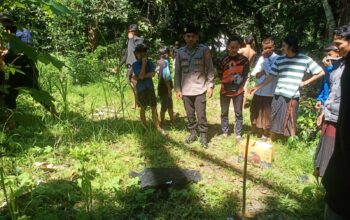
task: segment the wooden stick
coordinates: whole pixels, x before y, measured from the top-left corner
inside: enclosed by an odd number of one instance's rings
[[[243,197],[242,214],[242,218],[244,218],[246,209],[246,186],[247,172],[247,168],[248,154],[249,142],[250,138],[250,134],[248,134],[247,137],[247,139],[245,151],[244,165],[243,176]]]

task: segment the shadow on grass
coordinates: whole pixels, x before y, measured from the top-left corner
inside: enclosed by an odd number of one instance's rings
[[[56,183],[48,182],[45,188],[48,192],[58,191],[53,194],[34,194],[42,189],[40,185],[31,191],[31,197],[29,201],[24,198],[19,197],[19,201],[25,204],[20,212],[36,219],[74,219],[78,218],[107,219],[153,219],[157,218],[174,219],[222,219],[228,216],[235,216],[239,209],[239,195],[228,194],[219,207],[211,207],[203,201],[201,195],[197,195],[190,187],[179,190],[171,190],[168,199],[160,198],[157,193],[157,189],[141,190],[137,184],[121,189],[115,190],[108,193],[100,189],[94,192],[95,203],[91,212],[87,212],[82,208],[81,189],[76,187],[71,187],[72,193],[66,186],[65,180],[57,180]],[[70,138],[74,143],[86,142],[94,138],[113,142],[117,136],[133,133],[142,145],[140,149],[145,157],[150,167],[177,167],[177,160],[170,153],[169,146],[178,148],[214,165],[219,166],[231,172],[235,175],[242,175],[241,167],[212,156],[209,150],[198,149],[185,144],[181,141],[175,140],[170,137],[164,137],[154,132],[152,128],[144,128],[139,121],[119,119],[112,119],[97,121],[91,120],[77,113],[72,112],[68,116],[69,123],[67,127]],[[319,214],[317,206],[312,212],[306,208],[311,205],[319,205],[319,200],[314,201],[314,197],[297,193],[271,180],[266,180],[252,172],[248,172],[248,179],[256,183],[261,184],[278,194],[286,196],[297,201],[297,206],[292,208],[275,197],[271,197],[266,200],[267,207],[274,207],[258,214],[257,217],[262,216],[260,219],[269,219],[262,217],[274,216],[270,219],[277,219],[285,214],[294,214],[295,219],[318,219]],[[34,130],[38,131],[44,129],[37,139],[46,138],[44,142],[39,142],[43,147],[47,145],[54,145],[56,141],[56,136],[46,129],[45,124],[39,123]],[[221,129],[219,124],[210,125],[210,137],[216,136]],[[181,129],[185,127],[185,118],[174,124],[175,129]],[[31,116],[33,120],[41,121],[35,116]],[[31,125],[23,125],[23,131]],[[41,218],[40,216],[52,216],[49,218]],[[70,197],[76,194],[75,201]],[[243,129],[249,131],[249,125]],[[33,200],[33,194],[38,197]],[[92,134],[99,134],[93,138]],[[43,202],[42,198],[48,198]],[[47,215],[44,213],[52,213]]]

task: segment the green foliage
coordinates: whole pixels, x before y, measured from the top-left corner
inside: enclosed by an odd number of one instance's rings
[[[319,130],[316,125],[316,120],[318,112],[315,108],[315,98],[312,97],[310,98],[301,99],[300,102],[297,121],[298,131],[298,137],[301,139],[298,141],[304,141],[309,142],[315,140],[318,136]]]

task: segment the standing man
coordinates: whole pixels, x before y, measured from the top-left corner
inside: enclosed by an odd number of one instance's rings
[[[197,127],[200,133],[200,142],[204,148],[208,148],[207,135],[207,131],[208,129],[206,115],[206,94],[209,98],[212,97],[214,84],[214,69],[212,59],[209,48],[202,44],[198,44],[199,37],[197,28],[189,24],[184,30],[184,38],[186,45],[183,47],[179,48],[175,65],[175,89],[177,98],[182,98],[183,100],[188,120],[188,129],[190,130],[190,134],[186,140],[186,143],[193,143],[197,138]]]
[[[266,139],[266,136],[268,136],[270,128],[271,105],[277,81],[275,77],[275,79],[258,90],[256,92],[253,97],[250,109],[250,117],[253,130],[257,133],[262,136],[262,139]],[[271,68],[273,64],[279,56],[274,53],[275,48],[274,41],[270,38],[265,38],[262,42],[262,46],[263,50],[262,55],[258,60],[251,74],[251,76],[257,78],[256,85],[263,83],[267,78],[271,72]]]
[[[272,66],[270,74],[264,82],[255,86],[251,93],[253,94],[260,89],[275,79],[273,77],[277,77],[277,83],[271,107],[271,129],[272,135],[271,139],[275,139],[276,135],[288,137],[296,135],[296,130],[297,122],[296,122],[299,104],[300,89],[313,82],[321,78],[325,74],[321,67],[313,60],[309,57],[299,52],[299,46],[297,38],[293,36],[288,36],[283,39],[282,46],[283,56],[278,57]],[[313,76],[308,79],[303,81],[304,75],[306,74],[310,74]]]
[[[238,53],[239,53],[248,58],[248,59],[250,66],[252,66],[256,55],[256,51],[253,49],[254,39],[252,36],[248,36],[245,40],[245,46],[240,49]]]
[[[128,30],[128,37],[127,48],[125,54],[120,63],[120,66],[124,64],[126,64],[127,69],[127,73],[126,76],[132,91],[134,97],[133,108],[136,109],[137,105],[136,82],[132,77],[133,74],[131,65],[136,61],[136,58],[134,54],[135,47],[139,44],[143,44],[143,40],[142,38],[138,36],[139,32],[138,26],[135,24],[130,24]]]
[[[249,67],[252,67],[253,64],[256,56],[256,51],[253,49],[254,39],[250,34],[245,40],[245,46],[240,49],[238,53],[239,53],[247,58],[248,58],[249,63]],[[250,75],[248,73],[248,80],[247,78],[246,83],[244,86],[244,91],[245,91],[243,99],[243,109],[244,109],[246,101],[247,95],[247,88],[249,80]]]
[[[346,220],[350,219],[349,203],[350,193],[350,177],[349,173],[350,163],[350,139],[349,135],[350,125],[350,52],[350,26],[349,24],[336,29],[334,39],[334,43],[339,50],[339,55],[345,58],[345,68],[342,74],[341,83],[341,97],[335,142],[334,151],[328,165],[322,180],[325,190],[326,209],[325,214],[325,220]]]
[[[248,77],[249,69],[249,64],[248,59],[244,56],[238,53],[241,44],[240,41],[240,37],[234,36],[228,40],[227,45],[227,53],[218,63],[218,74],[220,78],[221,82],[220,98],[221,114],[221,126],[224,137],[227,137],[229,129],[229,120],[228,116],[230,103],[232,99],[234,108],[236,121],[235,126],[235,130],[236,138],[239,142],[242,138],[243,118],[243,106],[244,90],[244,86]]]

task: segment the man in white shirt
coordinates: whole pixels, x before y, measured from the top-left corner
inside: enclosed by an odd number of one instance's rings
[[[250,112],[251,123],[254,131],[264,139],[266,139],[266,137],[269,133],[270,125],[271,107],[272,99],[273,98],[277,80],[275,79],[260,89],[256,91],[253,97],[251,105]],[[263,50],[262,55],[259,59],[251,74],[251,76],[257,79],[256,85],[260,84],[264,82],[269,74],[272,66],[275,61],[279,56],[273,52],[275,48],[274,41],[270,38],[265,38],[262,42],[262,46]]]

